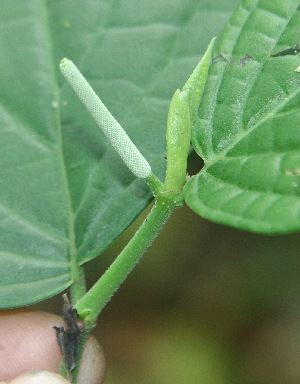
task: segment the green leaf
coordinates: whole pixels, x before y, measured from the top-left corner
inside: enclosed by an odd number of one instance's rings
[[[170,104],[167,123],[167,166],[165,184],[164,189],[167,191],[181,191],[185,181],[187,168],[187,160],[190,147],[191,135],[191,131],[190,110],[188,102],[188,96],[178,89],[174,94]]]
[[[1,4],[0,117],[0,162],[0,250],[1,258],[0,281],[0,308],[13,307],[32,303],[60,292],[68,287],[77,277],[79,265],[97,256],[123,231],[147,204],[151,196],[146,184],[131,174],[81,105],[59,72],[59,62],[65,56],[73,60],[149,162],[155,174],[162,178],[165,171],[165,129],[169,101],[175,89],[182,85],[204,51],[210,38],[220,32],[236,2],[232,0],[219,7],[219,1],[154,0],[150,2],[142,0],[99,1],[89,2],[65,0],[37,1],[2,0]],[[213,20],[208,26],[206,19]]]
[[[187,160],[190,149],[191,133],[191,128],[196,118],[204,90],[209,68],[211,61],[211,55],[215,37],[210,43],[202,58],[183,87],[181,93],[179,89],[173,94],[168,114],[166,139],[167,155],[167,165],[165,183],[165,191],[181,191],[186,180],[187,168]]]
[[[187,95],[189,102],[188,101],[190,112],[191,124],[194,124],[198,111],[202,97],[204,91],[209,69],[211,62],[211,57],[213,48],[216,38],[213,38],[203,56],[200,61],[197,65],[192,74],[187,81],[182,89],[183,92]]]
[[[300,74],[294,71],[300,64],[299,48],[300,24],[299,0],[264,0],[248,1],[244,0],[240,5],[226,28],[216,51],[214,63],[211,68],[204,99],[199,111],[198,120],[193,135],[193,144],[196,151],[205,160],[205,165],[201,172],[189,180],[185,187],[184,196],[189,206],[198,214],[213,221],[244,229],[268,234],[299,231],[300,225]]]

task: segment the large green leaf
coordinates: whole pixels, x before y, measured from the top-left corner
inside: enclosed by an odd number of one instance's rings
[[[199,112],[199,119],[194,130],[193,144],[197,152],[205,160],[205,166],[201,172],[189,180],[184,191],[186,200],[190,207],[200,215],[213,221],[244,229],[265,233],[282,233],[300,230],[300,73],[294,70],[300,65],[299,44],[300,38],[300,23],[299,0],[243,0],[231,19],[220,41],[210,73],[204,100]]]
[[[122,163],[63,79],[57,69],[62,56],[74,61],[149,161],[154,171],[161,178],[165,170],[165,126],[169,101],[175,89],[185,82],[212,37],[220,32],[237,1],[231,0],[219,6],[219,1],[154,0],[84,1],[59,0],[39,1],[2,0],[0,16],[0,125],[1,166],[0,171],[0,308],[25,305],[58,293],[71,284],[79,265],[94,257],[107,247],[118,234],[123,231],[149,201],[150,193],[144,182],[136,180]]]

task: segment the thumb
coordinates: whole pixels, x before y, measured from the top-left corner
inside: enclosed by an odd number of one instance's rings
[[[93,384],[97,382],[101,383],[104,377],[103,366],[104,364],[102,351],[96,339],[91,337],[83,353],[82,364],[79,370],[78,381],[79,384]],[[22,374],[8,382],[1,381],[0,384],[41,384],[39,383],[48,384],[71,384],[70,382],[61,376],[56,373],[51,372],[47,371],[36,371],[34,372],[29,372]]]
[[[31,372],[23,374],[6,383],[9,384],[41,384],[39,383],[48,384],[71,384],[70,382],[58,374],[46,371],[41,371],[37,372]],[[0,383],[4,383],[6,382],[2,382]]]

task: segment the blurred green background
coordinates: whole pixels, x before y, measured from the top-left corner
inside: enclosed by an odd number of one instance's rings
[[[137,267],[107,306],[100,317],[95,333],[104,348],[108,366],[106,384],[175,384],[179,383],[198,384],[233,384],[237,383],[252,384],[295,384],[300,382],[300,280],[299,235],[268,237],[239,231],[202,220],[186,207],[177,210],[158,238]],[[107,267],[133,234],[145,216],[145,211],[102,256],[87,264],[88,285],[92,284]],[[57,296],[34,307],[61,314],[61,297]],[[190,165],[190,172],[194,173],[202,165],[194,155]]]

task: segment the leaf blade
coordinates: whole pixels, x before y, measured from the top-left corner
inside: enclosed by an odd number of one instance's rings
[[[130,223],[147,204],[150,197],[149,191],[143,182],[135,180],[110,147],[89,118],[82,110],[59,74],[58,63],[66,55],[78,63],[108,107],[124,127],[161,178],[164,174],[165,124],[169,100],[174,90],[182,84],[207,44],[206,38],[216,32],[212,27],[201,40],[189,32],[201,29],[201,19],[207,18],[202,1],[188,8],[184,0],[144,2],[133,0],[121,0],[116,8],[113,1],[87,3],[83,6],[70,0],[37,2],[32,0],[20,3],[4,0],[1,8],[0,113],[0,153],[0,252],[2,263],[0,273],[0,308],[6,308],[27,305],[60,292],[68,287],[76,276],[79,266],[103,251]],[[221,22],[225,21],[236,0],[225,5],[219,15]],[[208,13],[217,8],[219,1],[214,1],[207,9]]]
[[[243,1],[233,17],[219,47],[222,56],[214,65],[211,75],[206,103],[200,112],[200,119],[193,136],[193,142],[197,152],[204,158],[206,165],[202,171],[188,182],[185,189],[185,195],[188,205],[202,216],[220,223],[261,233],[285,233],[299,230],[300,226],[299,195],[299,175],[288,176],[289,170],[298,169],[299,163],[298,152],[300,148],[298,121],[300,116],[297,107],[299,101],[300,81],[295,69],[299,60],[296,55],[273,57],[273,52],[277,52],[288,45],[293,46],[299,32],[299,14],[298,10],[299,2],[291,0],[283,3],[262,0],[254,2]],[[219,194],[223,187],[223,195],[221,201]],[[255,40],[253,36],[261,36],[260,40]]]

